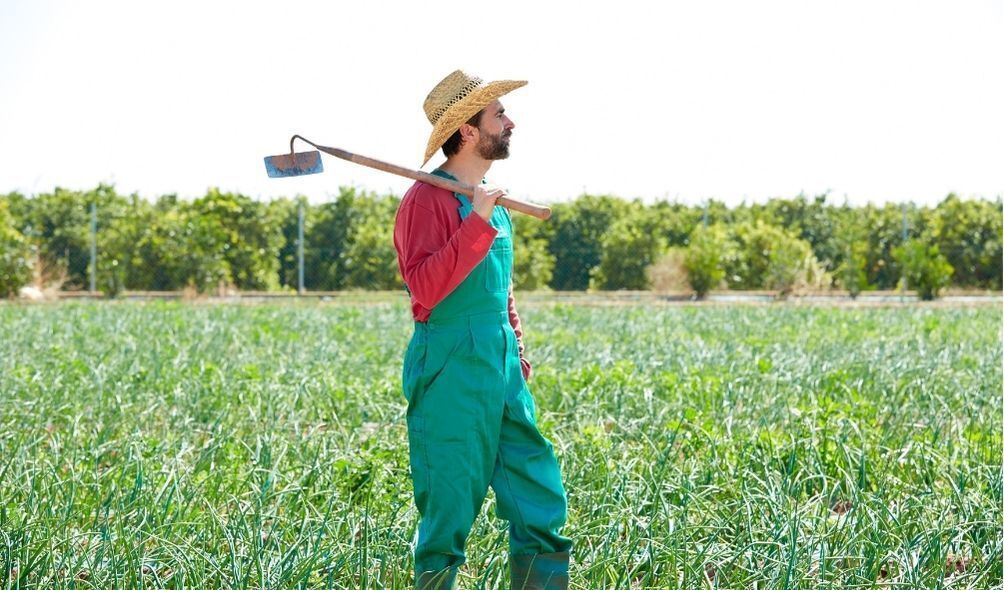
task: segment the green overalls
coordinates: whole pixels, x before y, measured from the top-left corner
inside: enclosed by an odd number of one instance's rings
[[[415,549],[416,588],[424,589],[453,588],[458,566],[465,562],[464,544],[490,485],[495,491],[498,516],[509,521],[512,588],[549,589],[566,588],[570,540],[558,533],[566,519],[566,497],[551,444],[537,431],[533,398],[522,375],[516,336],[508,320],[508,298],[513,262],[511,217],[506,209],[496,205],[489,223],[499,231],[487,256],[454,291],[433,308],[427,323],[418,322],[404,358],[403,389],[408,402],[407,417],[411,469],[416,505],[421,515]],[[472,213],[472,204],[465,195],[457,194],[461,219]],[[438,169],[433,174],[454,178]]]

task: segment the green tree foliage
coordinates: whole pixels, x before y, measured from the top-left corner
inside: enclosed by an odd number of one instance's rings
[[[752,218],[762,220],[768,224],[782,228],[788,233],[808,243],[817,259],[827,269],[834,269],[841,262],[844,253],[840,246],[839,235],[842,210],[825,205],[827,196],[823,194],[810,199],[802,195],[792,199],[774,198],[765,204],[751,206]]]
[[[803,196],[729,208],[717,200],[696,206],[667,202],[649,204],[606,196],[584,195],[574,201],[553,205],[554,217],[547,223],[517,215],[514,220],[515,263],[513,284],[520,289],[652,289],[653,276],[679,284],[689,263],[695,292],[716,287],[717,267],[729,288],[777,290],[781,295],[801,286],[828,286],[832,278],[854,295],[865,289],[893,289],[906,270],[901,265],[913,257],[894,255],[902,244],[905,212],[907,239],[934,245],[953,269],[952,283],[968,288],[1002,289],[1002,202],[949,196],[935,207],[889,205],[856,207],[827,205],[825,195],[808,198]],[[334,200],[311,206],[303,196],[262,202],[242,195],[211,190],[193,202],[166,194],[151,202],[136,195],[121,196],[109,185],[86,191],[56,190],[30,197],[15,193],[0,196],[6,207],[7,222],[38,255],[41,269],[66,273],[65,289],[84,289],[89,285],[90,243],[90,204],[97,204],[97,287],[109,295],[127,290],[177,290],[190,286],[212,293],[221,283],[243,290],[294,289],[297,283],[297,204],[305,204],[305,285],[308,290],[397,289],[401,287],[391,235],[399,198],[342,187]],[[705,226],[717,229],[706,235]]]
[[[764,229],[764,223],[759,223],[760,227],[750,222],[745,222],[729,228],[729,239],[734,245],[724,260],[727,286],[732,289],[764,289],[769,262],[770,252],[777,230],[771,225],[769,230]]]
[[[685,264],[689,283],[698,298],[702,299],[713,289],[717,288],[725,276],[724,261],[729,255],[730,244],[725,229],[720,225],[709,226],[698,225],[689,236],[689,245],[686,251]]]
[[[842,261],[836,270],[836,275],[841,286],[847,290],[852,299],[856,298],[860,293],[868,288],[866,268],[867,264],[867,244],[859,241],[847,243],[847,253],[842,257]]]
[[[711,199],[701,205],[693,208],[694,215],[696,215],[695,222],[704,225],[712,225],[719,224],[732,225],[744,221],[752,220],[753,216],[748,207],[742,206],[731,209],[722,201]]]
[[[137,257],[156,271],[156,277],[145,272],[138,273],[152,289],[179,289],[190,286],[204,292],[211,292],[224,285],[243,290],[265,290],[278,288],[279,261],[277,253],[283,242],[282,230],[276,210],[265,204],[241,195],[210,189],[207,195],[189,203],[169,197],[157,203],[151,213],[151,222],[139,236]],[[138,288],[131,283],[129,288]]]
[[[313,209],[313,225],[305,237],[305,284],[308,289],[331,291],[343,289],[349,286],[346,282],[347,273],[345,255],[351,238],[353,225],[358,221],[361,204],[354,188],[341,186],[337,198],[333,201],[319,205]]]
[[[278,273],[278,281],[281,286],[296,289],[298,285],[298,252],[299,206],[304,206],[304,224],[306,233],[314,220],[311,208],[305,197],[299,195],[296,199],[281,198],[275,199],[267,204],[273,217],[278,220],[282,237],[282,243],[278,251],[279,264]]]
[[[521,290],[536,290],[548,288],[554,272],[555,258],[548,248],[553,227],[551,224],[531,217],[514,215],[512,220],[514,233],[513,238],[514,256],[513,283],[515,288]]]
[[[552,288],[559,290],[583,290],[588,288],[592,269],[600,263],[602,254],[601,240],[609,227],[622,215],[627,207],[626,201],[610,196],[600,196],[584,195],[574,201],[555,205],[550,222],[554,225],[554,237],[550,244],[550,251],[555,260]]]
[[[191,204],[178,200],[173,194],[159,198],[153,208],[154,214],[150,223],[144,230],[137,244],[138,256],[147,265],[137,282],[129,285],[130,289],[160,290],[178,290],[190,286],[206,291],[215,289],[220,282],[228,282],[230,277],[223,258],[213,254],[217,248],[212,235],[213,220],[199,220],[191,208]]]
[[[864,228],[868,241],[866,270],[868,283],[879,289],[894,289],[902,273],[893,252],[896,247],[903,244],[904,215],[906,219],[907,240],[918,237],[922,234],[926,225],[922,209],[910,206],[906,207],[897,204],[889,203],[881,207],[869,204],[855,212],[856,222]]]
[[[939,250],[937,245],[929,244],[919,240],[909,240],[906,244],[894,248],[894,256],[899,264],[907,283],[906,286],[916,291],[922,300],[933,300],[939,295],[940,291],[950,283],[953,272],[953,268]]]
[[[125,198],[110,191],[98,206],[98,219],[96,239],[98,256],[97,261],[96,287],[107,296],[115,296],[132,285],[140,285],[150,271],[137,246],[145,236],[147,229],[154,222],[154,210],[150,203],[135,194]]]
[[[305,285],[307,289],[330,291],[346,289],[402,289],[393,242],[393,223],[400,201],[397,196],[360,192],[351,187],[341,187],[336,200],[309,208],[311,222],[305,224]]]
[[[642,290],[650,288],[650,279],[646,271],[667,249],[659,217],[641,203],[636,201],[630,204],[628,209],[618,216],[600,238],[600,249],[601,253],[599,263],[591,269],[590,287],[594,289],[607,290]]]
[[[664,201],[660,201],[651,205],[649,209],[666,244],[670,247],[684,247],[688,245],[691,236],[696,227],[703,224],[703,209],[682,204]]]
[[[755,223],[743,222],[731,228],[731,240],[736,246],[725,258],[726,276],[730,287],[744,289],[769,289],[777,291],[779,296],[786,296],[798,283],[813,283],[817,281],[822,270],[808,243],[790,232],[757,219]]]
[[[216,189],[210,189],[206,196],[195,200],[192,204],[190,217],[203,220],[207,238],[211,246],[206,248],[206,254],[215,254],[224,260],[231,284],[240,290],[267,290],[277,287],[278,252],[283,242],[280,224],[273,211],[266,204],[238,194],[220,192]]]
[[[229,285],[242,290],[265,290],[278,288],[279,249],[284,242],[277,210],[246,196],[210,189],[205,196],[190,202],[169,199],[154,206],[155,216],[137,243],[143,260],[156,269],[157,277],[145,276],[154,289],[179,289],[190,285],[204,292],[213,291],[221,285]]]
[[[96,205],[97,221],[97,288],[108,294],[116,294],[141,274],[144,262],[136,256],[136,246],[149,219],[150,204],[135,194],[128,197],[117,194],[113,186],[101,184],[94,190],[83,192],[56,188],[53,192],[40,194],[34,199],[17,198],[20,221],[26,237],[38,245],[41,262],[48,268],[62,268],[67,274],[67,288],[76,289],[88,288],[90,282],[91,204]]]
[[[834,260],[836,264],[834,275],[839,286],[847,290],[851,297],[855,298],[863,291],[871,288],[868,282],[868,238],[865,227],[860,221],[854,210],[846,206],[835,210],[838,226],[834,240],[835,245]]]
[[[89,279],[90,202],[105,201],[99,197],[107,195],[109,187],[102,185],[89,194],[57,188],[53,192],[40,194],[35,198],[26,221],[30,229],[29,237],[35,239],[39,247],[39,256],[47,266],[64,268],[67,275],[66,288],[81,289],[88,287]]]
[[[1000,199],[995,202],[983,200],[963,200],[954,194],[949,194],[930,214],[927,239],[936,246],[953,268],[952,283],[964,287],[979,287],[1000,290],[1002,286],[1002,242],[1002,203]]]
[[[767,288],[777,291],[780,297],[787,296],[799,283],[806,284],[814,282],[814,277],[820,273],[820,266],[807,242],[793,236],[789,239],[780,241],[770,251],[768,259],[768,273],[764,282]]]
[[[31,224],[33,214],[33,210],[37,199],[30,198],[18,192],[12,192],[5,195],[0,195],[0,201],[4,202],[6,208],[9,216],[9,221],[12,227],[18,230],[27,240],[33,236]]]
[[[397,197],[389,195],[364,194],[356,197],[357,210],[342,257],[345,276],[344,288],[375,289],[403,289],[403,283],[400,277],[393,241],[393,232],[394,220],[400,201]]]
[[[142,267],[136,270],[135,279],[128,284],[128,289],[161,291],[182,289],[188,285],[181,261],[181,255],[187,247],[184,241],[185,230],[182,209],[185,205],[173,193],[159,197],[153,204],[149,213],[151,217],[148,223],[140,223],[141,236],[135,246],[138,258],[143,262]]]
[[[32,254],[29,242],[16,227],[17,221],[10,212],[6,199],[0,199],[0,297],[8,297],[16,295],[19,289],[30,281],[32,269],[31,260]]]

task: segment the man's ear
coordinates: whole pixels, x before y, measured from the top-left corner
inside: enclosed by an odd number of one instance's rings
[[[475,135],[478,131],[476,127],[467,123],[463,123],[459,129],[462,138],[465,142],[470,141],[475,141]]]

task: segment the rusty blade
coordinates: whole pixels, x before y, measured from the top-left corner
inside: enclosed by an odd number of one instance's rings
[[[291,153],[265,157],[264,160],[268,177],[272,178],[291,177],[324,172],[319,150],[307,152]]]

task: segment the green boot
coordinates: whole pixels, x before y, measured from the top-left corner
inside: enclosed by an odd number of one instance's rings
[[[510,556],[511,579],[511,590],[568,590],[568,575],[569,553],[565,552],[532,555],[516,555]]]
[[[416,582],[415,586],[416,590],[454,590],[457,586],[456,584],[457,570],[456,566],[437,571],[427,571],[417,574]]]

